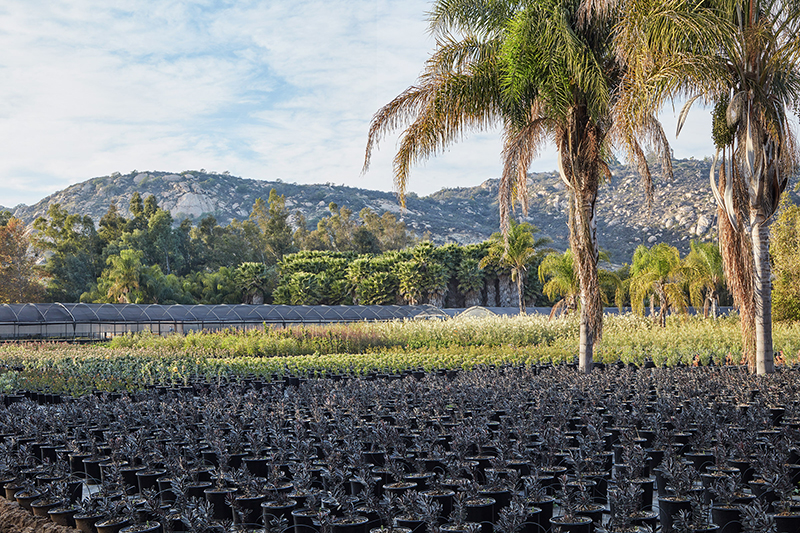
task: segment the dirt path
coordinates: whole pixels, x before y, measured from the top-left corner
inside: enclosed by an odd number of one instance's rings
[[[35,517],[31,514],[23,509],[16,503],[8,500],[4,498],[0,498],[0,533],[79,533],[77,529],[55,525],[49,519],[41,517]]]

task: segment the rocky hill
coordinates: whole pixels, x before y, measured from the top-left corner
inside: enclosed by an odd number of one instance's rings
[[[406,209],[401,211],[394,194],[330,184],[303,185],[238,178],[230,175],[192,171],[177,173],[154,171],[97,177],[69,187],[45,198],[31,206],[21,205],[12,209],[15,215],[29,223],[45,212],[50,204],[58,202],[70,212],[88,214],[97,222],[113,202],[127,217],[130,197],[137,191],[144,197],[153,193],[161,207],[169,210],[177,222],[185,218],[195,221],[211,213],[221,224],[247,217],[255,200],[260,197],[266,199],[273,188],[286,197],[286,205],[293,212],[299,210],[312,224],[327,213],[327,206],[332,201],[357,213],[366,206],[379,214],[391,210],[419,236],[428,235],[435,243],[458,242],[463,244],[483,241],[499,228],[497,197],[499,181],[491,179],[476,187],[444,189],[425,197],[409,194]],[[679,160],[674,162],[674,177],[670,180],[655,175],[655,199],[651,211],[647,209],[638,174],[626,166],[613,166],[612,179],[601,187],[597,209],[600,247],[608,251],[615,263],[629,262],[635,246],[666,241],[686,253],[691,238],[713,239],[716,231],[714,201],[708,185],[709,161]],[[556,172],[531,174],[529,178],[530,208],[527,219],[554,240],[553,247],[563,251],[567,246],[568,231],[566,226],[567,194]]]

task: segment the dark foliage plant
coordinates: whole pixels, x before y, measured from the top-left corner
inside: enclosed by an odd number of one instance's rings
[[[607,531],[626,532],[652,510],[653,502],[643,500],[644,489],[654,483],[647,470],[658,465],[673,496],[691,501],[691,509],[675,519],[675,528],[696,528],[707,521],[710,503],[733,503],[756,497],[727,463],[746,459],[766,492],[778,496],[772,505],[779,514],[791,506],[800,438],[800,404],[794,371],[780,372],[768,384],[730,368],[640,369],[611,367],[584,377],[565,367],[533,366],[495,368],[445,374],[318,378],[264,382],[254,377],[238,382],[220,377],[210,382],[195,379],[187,390],[156,388],[119,397],[91,395],[60,404],[37,405],[28,400],[0,408],[0,466],[6,479],[16,475],[26,488],[61,499],[84,463],[69,461],[71,454],[103,461],[102,479],[84,479],[87,498],[78,511],[138,523],[158,522],[166,532],[177,527],[198,532],[243,531],[257,518],[245,507],[243,497],[263,498],[273,509],[305,507],[315,530],[326,531],[368,519],[366,527],[398,528],[397,519],[412,520],[430,533],[453,527],[472,528],[467,517],[473,502],[490,495],[500,502],[490,516],[498,533],[527,532],[530,506],[542,506],[564,521],[590,511],[597,491],[610,502],[602,522]],[[759,496],[759,505],[742,510],[742,524],[750,523],[753,531],[769,531],[768,502]],[[167,472],[156,488],[141,490],[130,482],[129,468]],[[213,487],[224,493],[237,521],[217,518],[204,488]],[[714,455],[703,466],[705,489],[689,453],[707,449]],[[278,533],[289,524],[277,509],[259,527]],[[619,443],[617,463],[610,469],[612,445]],[[384,488],[395,481],[402,494],[394,495]]]

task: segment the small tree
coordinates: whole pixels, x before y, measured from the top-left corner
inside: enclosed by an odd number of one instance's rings
[[[663,242],[648,249],[641,244],[635,251],[631,268],[630,288],[631,304],[636,312],[643,313],[645,298],[649,297],[657,299],[660,307],[658,321],[662,327],[666,327],[666,312],[671,307],[675,307],[685,310],[686,300],[682,287],[684,272],[678,249]]]
[[[691,251],[684,260],[685,272],[689,290],[690,301],[696,309],[703,308],[704,317],[708,318],[709,314],[716,319],[719,296],[719,292],[724,284],[724,272],[721,254],[717,245],[713,243],[705,243],[691,240]]]
[[[773,285],[773,315],[776,320],[800,320],[800,279],[797,275],[800,270],[800,213],[800,207],[792,203],[786,194],[777,218],[773,224],[771,230],[770,254],[775,278]]]
[[[489,253],[480,263],[482,267],[490,261],[495,261],[511,270],[512,281],[516,281],[520,314],[525,314],[526,310],[524,298],[524,284],[528,266],[531,262],[550,250],[543,247],[553,241],[547,237],[535,238],[534,235],[540,231],[536,226],[526,222],[520,224],[512,220],[507,234],[504,239],[501,233],[491,235]]]

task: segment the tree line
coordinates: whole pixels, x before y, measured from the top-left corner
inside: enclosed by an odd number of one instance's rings
[[[221,226],[212,215],[204,217],[195,225],[187,218],[176,225],[169,211],[160,208],[154,195],[143,198],[135,192],[128,205],[131,216],[126,219],[112,203],[96,225],[90,216],[70,213],[58,203],[51,204],[45,216],[37,218],[30,228],[7,212],[0,214],[0,257],[3,279],[0,283],[0,302],[79,302],[200,303],[239,303],[247,296],[254,270],[261,269],[276,279],[277,266],[284,256],[302,250],[329,250],[339,252],[374,253],[405,248],[413,241],[413,235],[390,212],[379,216],[366,207],[356,217],[349,209],[331,204],[328,212],[312,230],[300,213],[291,214],[286,207],[285,198],[272,190],[267,201],[257,198],[247,219]]]
[[[209,304],[268,303],[295,305],[348,305],[431,304],[441,307],[497,306],[502,307],[551,306],[553,315],[580,311],[580,283],[571,249],[556,253],[534,225],[512,221],[505,237],[499,232],[483,243],[434,245],[429,240],[417,241],[391,213],[380,216],[365,208],[356,219],[349,209],[331,204],[328,213],[312,231],[297,214],[292,226],[284,197],[272,191],[267,202],[257,199],[248,219],[221,226],[209,215],[194,226],[187,220],[175,225],[169,212],[159,208],[155,197],[134,195],[130,203],[131,218],[124,218],[113,204],[96,227],[91,217],[69,213],[56,203],[28,229],[7,211],[0,216],[0,294],[1,302],[49,301],[111,303]],[[630,262],[614,269],[605,254],[600,252],[599,284],[603,306],[631,307],[641,314],[648,308],[655,321],[664,326],[668,312],[682,312],[690,304],[707,316],[716,316],[718,306],[733,303],[726,284],[721,254],[716,243],[691,242],[691,252],[682,258],[677,248],[664,243],[637,248]],[[775,280],[774,313],[777,319],[800,319],[800,286],[796,274],[800,260],[800,209],[786,198],[773,229],[772,251]]]

